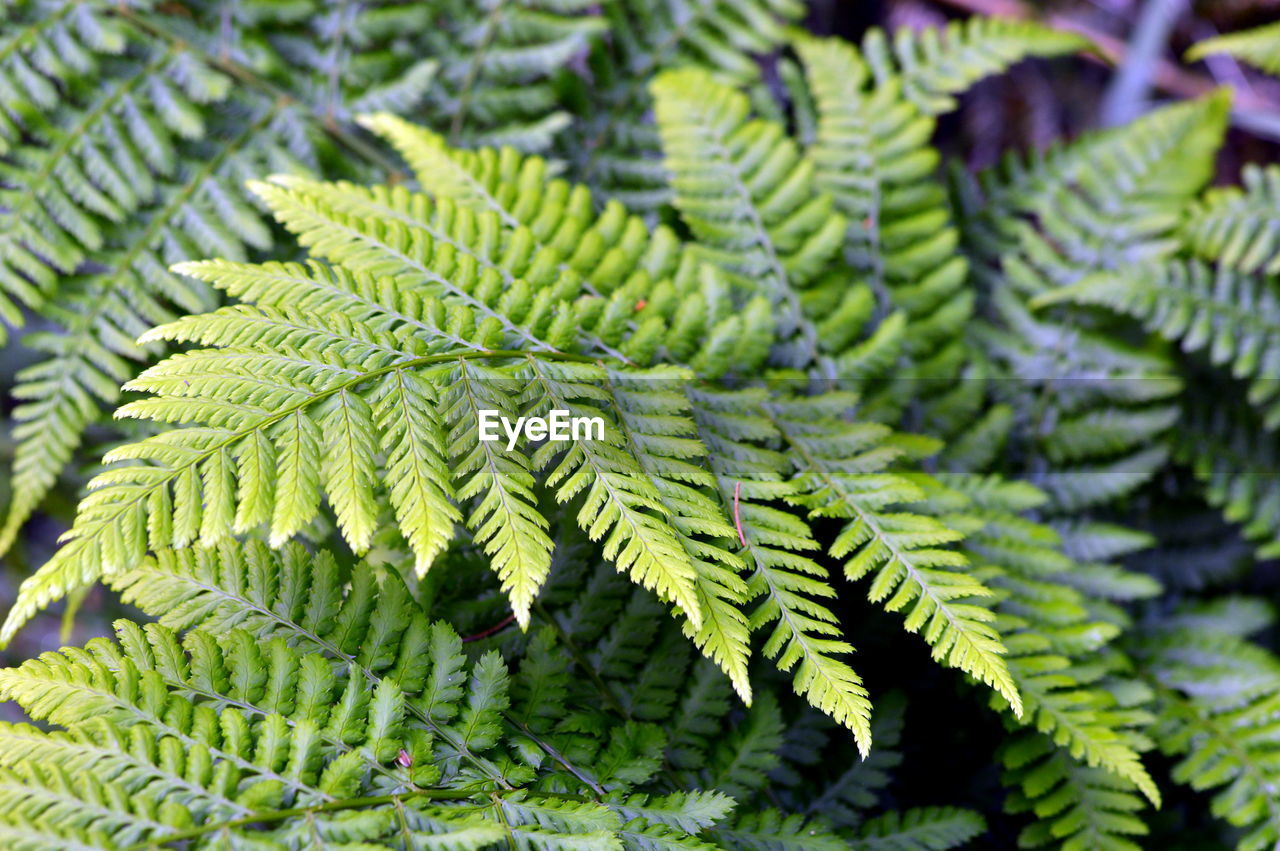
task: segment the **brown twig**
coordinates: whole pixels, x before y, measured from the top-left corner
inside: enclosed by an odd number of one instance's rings
[[[495,625],[483,631],[462,638],[462,643],[468,643],[486,638],[500,631],[515,621],[515,615],[511,614]]]

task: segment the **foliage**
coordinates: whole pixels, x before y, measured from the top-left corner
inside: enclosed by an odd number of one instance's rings
[[[1276,60],[1280,53],[1280,24],[1271,24],[1244,31],[1222,35],[1199,42],[1189,50],[1187,56],[1188,60],[1197,60],[1216,54],[1228,54],[1246,61],[1265,71],[1275,74],[1280,74],[1280,60]]]
[[[807,9],[793,0],[383,2],[22,0],[0,10],[0,316],[39,357],[16,377],[12,497],[0,551],[13,547],[37,510],[69,524],[57,551],[24,580],[0,633],[6,643],[44,609],[104,584],[139,611],[114,631],[0,671],[0,691],[36,723],[0,726],[0,844],[17,848],[119,848],[940,849],[1016,834],[1019,846],[1125,850],[1165,840],[1171,818],[1151,810],[1208,792],[1205,808],[1242,849],[1279,842],[1271,607],[1231,586],[1252,562],[1280,554],[1276,432],[1280,419],[1280,172],[1250,166],[1240,185],[1209,188],[1231,107],[1220,91],[969,174],[952,156],[944,120],[977,81],[1025,60],[1090,51],[1084,38],[1023,21],[974,18],[931,30],[868,31],[858,44],[799,31]],[[601,426],[580,440],[486,435],[489,415],[537,420],[557,412]],[[971,790],[933,801],[909,785],[953,757],[990,766]],[[1200,44],[1268,66],[1264,30]],[[47,498],[54,490],[79,502],[64,518]]]

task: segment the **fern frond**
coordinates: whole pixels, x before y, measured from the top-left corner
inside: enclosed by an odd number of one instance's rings
[[[702,390],[692,393],[693,412],[710,453],[710,467],[723,500],[734,507],[735,524],[740,528],[742,554],[750,569],[747,598],[759,601],[750,616],[751,631],[770,630],[762,651],[784,671],[794,669],[794,686],[813,706],[852,730],[864,753],[870,747],[870,703],[860,678],[840,657],[853,650],[841,637],[837,618],[823,602],[836,596],[824,569],[806,554],[819,549],[805,520],[764,503],[795,493],[794,485],[786,481],[787,460],[783,454],[759,443],[763,439],[777,437],[777,432],[760,406],[767,396],[761,391],[717,392]]]
[[[420,847],[487,848],[506,839],[545,848],[620,848],[624,835],[651,836],[671,847],[700,847],[692,837],[722,820],[732,804],[724,795],[694,791],[654,797],[631,791],[651,778],[665,739],[656,726],[626,724],[601,731],[597,748],[581,749],[582,732],[542,732],[518,765],[502,752],[505,736],[523,734],[509,714],[510,692],[538,689],[543,670],[522,667],[518,691],[499,655],[491,652],[468,664],[459,638],[446,625],[429,623],[397,575],[363,566],[348,585],[332,556],[292,546],[281,552],[229,544],[218,551],[165,552],[119,582],[128,597],[188,633],[182,637],[168,626],[117,623],[118,638],[51,653],[0,674],[0,693],[68,732],[49,734],[21,725],[0,729],[0,796],[14,796],[10,816],[50,832],[98,829],[118,841],[195,839],[214,834],[289,843],[336,838],[352,830],[379,848],[422,832],[437,835]],[[584,795],[535,790],[533,780],[559,776]],[[102,783],[128,783],[132,796],[101,795]],[[87,778],[68,784],[62,772]]]
[[[555,134],[569,123],[568,115],[554,111],[557,99],[552,76],[586,52],[592,40],[606,29],[606,24],[588,0],[545,0],[513,6],[499,0],[474,3],[452,0],[423,11],[429,18],[421,23],[424,45],[439,64],[439,84],[426,93],[429,103],[454,141],[496,145],[508,144],[528,150],[546,149]]]
[[[906,629],[921,632],[937,660],[967,672],[993,688],[1007,699],[1018,716],[1023,705],[1003,658],[1006,651],[998,632],[990,625],[995,616],[978,601],[991,595],[990,589],[967,571],[967,559],[947,546],[963,536],[932,517],[893,509],[923,500],[926,493],[909,478],[886,470],[893,461],[912,451],[906,441],[895,440],[887,428],[873,424],[831,425],[829,417],[854,403],[850,397],[832,393],[826,397],[767,405],[773,422],[791,450],[802,490],[791,499],[807,507],[814,516],[840,518],[846,524],[829,549],[834,557],[845,559],[845,574],[852,581],[872,576],[868,598],[892,611],[906,610]]]
[[[848,847],[847,842],[836,835],[826,831],[819,825],[798,815],[788,816],[775,810],[767,810],[761,813],[740,817],[731,825],[714,829],[709,834],[724,847],[746,851],[837,851]]]
[[[857,837],[851,846],[860,851],[883,849],[887,851],[939,851],[963,845],[986,830],[986,822],[977,812],[957,808],[939,807],[922,807],[904,811],[891,811],[869,821],[859,829]]]
[[[965,285],[969,267],[956,250],[959,239],[951,219],[942,185],[934,179],[939,157],[929,142],[935,124],[908,99],[898,76],[875,81],[865,58],[852,46],[834,39],[802,39],[796,43],[817,115],[815,138],[807,154],[814,163],[816,186],[832,194],[837,208],[850,222],[843,252],[853,275],[867,283],[876,302],[860,309],[874,315],[879,326],[867,341],[835,354],[837,375],[860,382],[883,376],[896,367],[892,397],[912,391],[914,378],[945,378],[955,366],[959,333],[972,312],[973,294]],[[845,329],[857,326],[839,310],[827,323]],[[829,285],[839,291],[847,287],[842,275],[835,275]],[[831,310],[813,295],[816,311]],[[893,410],[905,403],[896,399]]]
[[[1215,54],[1227,54],[1247,62],[1269,73],[1280,74],[1280,41],[1280,24],[1271,24],[1244,31],[1221,35],[1198,42],[1187,51],[1186,57],[1188,61],[1200,60]]]
[[[1228,522],[1240,525],[1243,537],[1256,545],[1258,558],[1269,558],[1280,552],[1280,478],[1276,476],[1280,463],[1272,432],[1264,428],[1254,411],[1245,406],[1215,405],[1210,409],[1189,399],[1187,413],[1175,441],[1175,457],[1189,465],[1204,489],[1205,501],[1219,510]]]
[[[545,9],[457,8],[448,16],[449,34],[442,33],[431,7],[409,2],[319,8],[304,14],[287,4],[243,9],[212,2],[180,7],[58,2],[16,2],[6,22],[0,70],[11,112],[0,124],[0,197],[7,198],[0,279],[0,318],[10,327],[23,324],[16,302],[37,306],[61,327],[34,337],[29,343],[47,356],[20,379],[22,433],[14,465],[20,485],[0,535],[2,551],[55,482],[56,468],[66,466],[102,407],[117,402],[117,390],[158,348],[133,343],[145,328],[211,307],[207,288],[168,272],[168,265],[197,255],[239,260],[271,246],[271,233],[241,186],[246,178],[272,172],[311,173],[322,160],[343,164],[346,174],[391,173],[395,164],[350,132],[353,112],[380,109],[419,110],[431,95],[467,121],[466,134],[493,132],[544,148],[565,116],[529,124],[516,118],[535,89],[549,98],[547,79],[565,55],[581,52],[602,23],[582,3]],[[447,72],[423,51],[450,57]],[[514,81],[521,83],[519,99],[504,90]],[[335,142],[353,156],[331,156]]]
[[[983,78],[998,73],[1027,58],[1063,56],[1088,50],[1094,47],[1089,40],[1075,33],[1055,29],[1030,21],[976,15],[940,28],[930,28],[917,31],[906,27],[896,30],[891,37],[877,29],[870,31],[861,48],[880,81],[896,76],[901,78],[905,95],[928,115],[952,111],[956,105],[955,97]]]
[[[1146,640],[1141,651],[1159,696],[1161,713],[1152,733],[1164,752],[1179,759],[1172,772],[1173,779],[1197,790],[1216,790],[1210,807],[1216,816],[1245,831],[1236,847],[1256,850],[1273,846],[1280,838],[1280,800],[1275,791],[1278,746],[1274,720],[1277,710],[1276,685],[1280,662],[1268,651],[1231,634],[1207,630],[1167,632]]]
[[[603,8],[613,38],[597,45],[589,61],[594,78],[589,107],[582,111],[575,129],[583,143],[566,152],[577,165],[577,171],[606,198],[622,202],[629,208],[643,213],[657,209],[671,197],[660,159],[658,134],[647,114],[653,106],[646,87],[651,79],[664,70],[685,67],[702,68],[724,83],[735,86],[759,85],[762,75],[755,57],[772,54],[785,42],[787,25],[797,23],[804,15],[804,5],[796,0],[699,0],[689,3],[616,0]]]
[[[1184,225],[1185,238],[1199,256],[1220,262],[1245,273],[1280,274],[1280,168],[1246,164],[1242,171],[1241,186],[1211,188],[1191,212]]]
[[[1020,515],[1045,503],[1046,495],[1023,482],[1009,482],[996,477],[979,478],[970,474],[946,474],[932,488],[929,497],[932,510],[967,530],[961,549],[977,570],[994,575],[988,580],[997,595],[997,625],[1009,649],[1008,668],[1026,710],[1021,722],[1033,727],[1076,760],[1090,767],[1100,767],[1136,788],[1153,801],[1160,800],[1157,788],[1142,764],[1131,727],[1149,721],[1149,716],[1121,702],[1099,682],[1121,664],[1107,644],[1118,636],[1119,628],[1096,618],[1089,596],[1075,587],[1079,574],[1090,566],[1075,563],[1064,552],[1057,532]],[[1107,577],[1127,590],[1153,597],[1160,587],[1110,566]],[[968,500],[957,504],[956,493]],[[1099,661],[1102,653],[1110,656],[1107,662]]]
[[[715,81],[706,71],[685,70],[664,73],[654,81],[655,115],[663,141],[664,161],[671,174],[675,205],[694,234],[707,259],[726,270],[752,292],[765,296],[779,313],[777,323],[781,342],[774,358],[781,364],[803,368],[818,358],[817,335],[799,303],[799,290],[812,283],[838,250],[846,227],[843,218],[834,211],[831,196],[813,191],[813,169],[779,124],[749,117],[750,107],[746,96]]]
[[[1074,284],[1092,274],[1132,275],[1139,263],[1166,261],[1177,249],[1176,229],[1183,207],[1211,175],[1214,155],[1224,128],[1228,100],[1221,94],[1155,112],[1130,125],[1090,136],[1025,162],[1010,158],[1003,170],[986,179],[983,207],[963,214],[967,242],[976,255],[975,274],[989,282],[995,323],[982,332],[981,346],[996,373],[1020,378],[997,388],[1026,425],[1020,433],[1036,435],[1022,450],[1015,450],[1032,482],[1049,492],[1058,511],[1073,511],[1114,500],[1145,483],[1167,459],[1160,442],[1169,424],[1168,398],[1179,391],[1175,370],[1165,357],[1118,344],[1116,335],[1063,309],[1032,316],[1026,302]],[[1077,438],[1092,432],[1098,416],[1106,418],[1108,439],[1091,445]]]
[[[1248,401],[1260,409],[1267,429],[1280,425],[1280,383],[1273,377],[1280,373],[1280,284],[1271,278],[1245,275],[1222,265],[1214,268],[1195,261],[1178,262],[1140,267],[1118,274],[1099,274],[1048,294],[1039,300],[1040,305],[1064,302],[1102,305],[1140,320],[1147,329],[1181,345],[1186,352],[1204,352],[1213,365],[1228,368],[1234,378],[1250,381]]]
[[[1136,814],[1144,805],[1143,799],[1132,792],[1126,781],[1102,769],[1080,765],[1041,736],[1027,736],[1006,748],[1002,755],[1007,768],[1005,784],[1018,789],[1005,806],[1013,813],[1033,813],[1037,820],[1018,835],[1020,847],[1036,848],[1047,846],[1105,851],[1139,851],[1140,846],[1131,838],[1145,836],[1150,830]]]

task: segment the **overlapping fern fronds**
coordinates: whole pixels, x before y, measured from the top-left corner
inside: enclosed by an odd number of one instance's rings
[[[562,643],[589,639],[544,628],[532,637],[515,671],[493,650],[468,658],[463,643],[447,625],[429,621],[396,573],[363,565],[347,579],[330,553],[229,544],[215,550],[166,552],[116,579],[125,596],[149,612],[163,613],[164,625],[117,622],[117,638],[48,654],[0,674],[0,693],[63,731],[49,733],[22,724],[0,730],[5,829],[55,844],[79,841],[92,848],[185,840],[215,848],[229,839],[281,848],[362,842],[364,847],[491,848],[513,843],[532,848],[708,847],[709,829],[727,819],[736,802],[711,788],[675,787],[660,771],[666,750],[676,744],[651,718],[559,726],[585,678],[573,676]],[[746,799],[754,789],[751,775],[723,765],[717,773]],[[816,825],[797,816],[788,828],[836,846]],[[686,684],[679,677],[666,685],[668,713]],[[130,783],[131,796],[108,794],[113,781]],[[733,815],[738,825],[752,817],[748,808]],[[580,699],[582,722],[593,714]],[[676,737],[683,733],[678,721],[667,728]],[[764,820],[759,833],[780,830]]]
[[[4,210],[0,257],[0,317],[9,328],[23,324],[22,306],[39,309],[60,327],[26,340],[43,358],[19,376],[14,498],[0,536],[3,552],[71,459],[87,428],[119,400],[119,389],[158,349],[133,342],[147,328],[210,307],[211,291],[167,269],[174,262],[203,255],[239,260],[272,248],[272,231],[242,183],[275,170],[303,174],[338,162],[351,175],[390,177],[396,165],[354,131],[354,113],[382,109],[452,117],[454,138],[494,138],[542,148],[566,119],[553,111],[548,77],[566,58],[582,52],[602,24],[584,5],[510,9],[399,2],[375,4],[191,2],[177,5],[25,0],[9,5],[0,44],[0,78],[6,97],[0,137],[0,194]],[[441,30],[435,19],[444,12],[450,25]]]

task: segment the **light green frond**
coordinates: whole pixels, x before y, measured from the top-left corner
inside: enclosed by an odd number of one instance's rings
[[[932,648],[935,660],[963,670],[990,686],[1007,699],[1018,716],[1023,705],[1003,657],[1006,652],[990,609],[980,603],[993,592],[969,571],[966,557],[949,547],[964,536],[932,517],[910,512],[911,503],[922,501],[926,493],[908,477],[888,471],[891,464],[912,451],[907,443],[879,424],[845,423],[835,418],[855,402],[850,397],[832,393],[826,397],[768,405],[770,417],[792,453],[801,491],[791,499],[807,507],[815,517],[835,517],[846,523],[830,547],[832,556],[844,560],[846,577],[853,581],[871,576],[868,598],[891,611],[906,611],[905,628],[920,634]]]
[[[1088,50],[1093,46],[1089,40],[1075,33],[1054,29],[1029,21],[976,15],[940,28],[915,29],[904,27],[887,36],[880,30],[872,30],[862,45],[868,62],[881,80],[894,76],[901,77],[905,94],[928,114],[946,113],[956,107],[955,97],[983,78],[998,73],[1027,58],[1063,56]]]
[[[1081,851],[1138,851],[1142,847],[1134,840],[1148,835],[1149,829],[1137,813],[1144,808],[1144,801],[1131,790],[1127,782],[1104,770],[1077,763],[1041,736],[1029,735],[1014,741],[1001,753],[1006,769],[1006,785],[1016,789],[1006,806],[1010,812],[1032,814],[1036,820],[1019,834],[1019,845],[1030,848],[1060,847]]]
[[[860,678],[841,657],[853,650],[842,638],[837,618],[823,601],[836,597],[825,570],[808,555],[819,548],[805,520],[764,503],[795,493],[795,486],[784,479],[788,462],[783,454],[760,443],[777,437],[777,430],[759,407],[766,397],[762,391],[714,392],[706,390],[692,394],[693,414],[710,453],[710,465],[722,500],[733,507],[735,530],[749,569],[748,598],[758,602],[749,619],[752,632],[770,629],[762,651],[784,671],[793,670],[793,687],[814,706],[851,730],[865,754],[871,745],[870,702]]]
[[[902,81],[896,76],[876,81],[860,51],[836,39],[802,39],[796,42],[817,114],[815,137],[807,153],[815,167],[815,185],[833,195],[836,207],[849,221],[843,254],[850,268],[847,275],[866,282],[875,300],[863,309],[872,314],[878,326],[870,338],[835,355],[837,374],[856,383],[896,373],[883,402],[868,400],[871,407],[887,405],[886,418],[906,404],[904,396],[918,389],[912,378],[944,379],[957,367],[959,336],[972,311],[973,294],[966,286],[969,265],[955,250],[959,242],[941,182],[935,179],[939,158],[930,143],[935,124],[904,93]],[[847,286],[844,274],[833,276],[824,284],[841,290]],[[832,317],[846,327],[853,326],[848,317]]]
[[[1280,74],[1280,24],[1271,24],[1252,29],[1218,36],[1198,42],[1186,53],[1187,61],[1195,61],[1217,54],[1226,54],[1236,57],[1272,74]]]

